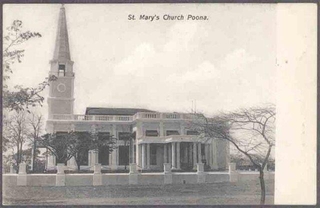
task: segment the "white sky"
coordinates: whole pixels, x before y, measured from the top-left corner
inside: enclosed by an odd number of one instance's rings
[[[132,107],[147,108],[153,110],[187,112],[191,111],[192,101],[196,100],[197,110],[210,114],[220,111],[225,111],[268,103],[275,103],[276,49],[276,4],[270,4],[166,4],[117,4],[94,4],[78,5],[65,5],[69,35],[71,57],[74,62],[75,82],[75,113],[84,114],[86,107]],[[43,81],[48,74],[50,67],[49,62],[53,56],[60,4],[44,4],[14,5],[4,5],[4,27],[10,25],[13,20],[18,19],[23,21],[25,30],[36,31],[41,33],[43,37],[30,40],[22,46],[26,51],[22,63],[13,65],[14,73],[11,77],[10,85],[20,84],[26,86],[34,86]],[[129,21],[128,14],[134,14],[137,18],[140,14],[164,16],[164,14],[177,15],[183,14],[208,15],[208,21]],[[47,113],[46,102],[41,112]],[[43,96],[49,96],[47,90]]]

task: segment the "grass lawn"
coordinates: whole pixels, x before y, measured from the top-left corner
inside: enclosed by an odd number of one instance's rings
[[[245,204],[259,204],[260,198],[260,186],[258,182],[252,181],[232,183],[226,182],[210,184],[186,184],[164,185],[137,185],[119,186],[79,187],[3,187],[3,204],[6,205],[93,205],[174,205],[180,204],[187,205],[225,205],[234,204],[238,205]],[[266,181],[267,190],[266,203],[273,204],[274,196],[274,181]]]

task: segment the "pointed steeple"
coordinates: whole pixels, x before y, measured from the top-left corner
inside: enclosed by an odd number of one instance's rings
[[[71,60],[69,46],[68,33],[67,28],[66,15],[64,6],[62,5],[60,9],[59,16],[59,18],[57,32],[55,47],[53,59],[54,60],[62,61]]]

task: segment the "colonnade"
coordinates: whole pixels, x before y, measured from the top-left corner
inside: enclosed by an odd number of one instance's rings
[[[202,150],[200,142],[170,142],[172,143],[160,144],[151,144],[149,143],[139,144],[137,150],[137,156],[138,160],[136,162],[141,169],[151,169],[150,160],[151,155],[150,150],[150,146],[155,145],[162,146],[162,150],[161,154],[157,154],[156,156],[163,155],[162,164],[156,164],[157,166],[162,167],[164,163],[171,163],[172,169],[181,169],[181,161],[186,161],[193,165],[195,169],[197,163],[202,163]],[[212,158],[213,156],[212,151],[211,144],[205,144],[204,153],[204,158],[207,164],[211,165],[213,160]],[[181,152],[181,151],[183,151],[183,156]]]
[[[212,143],[204,144],[204,148],[201,147],[202,144],[199,142],[173,142],[169,143],[162,144],[150,143],[145,143],[136,145],[136,151],[134,151],[134,146],[133,144],[130,153],[133,160],[138,166],[140,168],[144,170],[152,169],[156,166],[162,168],[164,163],[170,163],[172,168],[177,170],[181,169],[181,165],[182,163],[190,165],[195,169],[197,163],[203,163],[202,159],[206,160],[206,165],[208,165],[214,169],[217,167],[217,162],[215,145],[210,144]],[[88,156],[88,166],[92,166],[98,163],[98,151],[94,150],[90,150]],[[118,164],[117,149],[109,155],[109,167],[112,169],[117,169]],[[158,147],[156,151],[156,164],[151,165],[151,145],[157,145]],[[54,167],[56,162],[54,156],[49,156],[48,161],[48,167]],[[77,164],[72,159],[68,162],[68,166],[74,166]],[[201,152],[204,150],[204,153]]]

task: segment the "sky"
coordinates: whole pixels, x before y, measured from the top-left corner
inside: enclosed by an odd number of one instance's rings
[[[276,57],[276,4],[116,4],[65,4],[71,54],[71,58],[74,62],[75,82],[75,114],[84,114],[86,107],[133,107],[169,112],[191,112],[192,103],[196,103],[196,110],[211,115],[221,111],[230,111],[240,108],[275,103]],[[53,56],[60,4],[19,4],[5,4],[3,13],[4,29],[16,19],[22,20],[24,29],[41,33],[42,38],[32,39],[20,46],[26,51],[21,63],[13,65],[14,72],[8,82],[9,86],[20,85],[32,87],[43,81],[50,69],[49,62]],[[159,15],[160,21],[138,20],[140,15]],[[162,16],[167,15],[185,15],[185,20],[162,20]],[[188,14],[206,16],[209,20],[186,20]],[[46,100],[40,112],[47,114]],[[136,20],[128,20],[128,14],[135,15]],[[49,95],[47,90],[42,94],[45,98]]]

